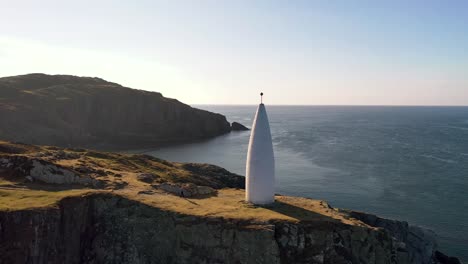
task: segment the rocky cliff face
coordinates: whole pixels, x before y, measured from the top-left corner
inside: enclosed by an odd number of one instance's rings
[[[367,226],[356,226],[333,222],[317,221],[294,223],[281,221],[275,222],[264,222],[232,220],[217,218],[204,218],[162,210],[117,196],[106,194],[94,194],[83,197],[65,198],[54,208],[13,211],[0,211],[0,263],[328,263],[332,264],[349,263],[436,263],[432,256],[432,249],[428,251],[423,247],[401,249],[403,242],[397,239],[395,233],[408,232],[408,226],[394,221],[391,226],[399,226],[397,231]]]
[[[0,139],[36,144],[43,144],[65,146],[88,146],[106,148],[112,147],[127,148],[132,147],[136,148],[198,140],[223,134],[230,131],[230,125],[222,115],[193,108],[174,99],[165,98],[159,93],[132,89],[97,78],[80,77],[63,75],[30,74],[19,76],[0,78]]]
[[[21,263],[199,263],[299,263],[334,264],[366,263],[379,264],[404,264],[461,263],[439,252],[432,232],[403,222],[385,219],[369,214],[333,208],[323,201],[305,198],[276,195],[274,203],[267,206],[256,206],[245,202],[244,178],[214,165],[170,162],[149,156],[94,151],[81,149],[64,149],[48,146],[37,146],[0,141],[0,264]]]

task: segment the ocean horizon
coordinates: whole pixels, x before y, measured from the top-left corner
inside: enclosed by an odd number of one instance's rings
[[[468,205],[467,201],[468,179],[468,106],[416,106],[298,105],[267,105],[276,160],[276,192],[286,195],[301,196],[325,200],[335,207],[368,212],[388,218],[407,221],[411,224],[431,229],[437,233],[440,250],[468,261]],[[205,141],[144,151],[148,154],[173,161],[211,163],[241,175],[245,175],[245,161],[250,132],[231,133]],[[236,121],[250,127],[257,105],[193,105],[195,107],[225,115],[230,122]]]

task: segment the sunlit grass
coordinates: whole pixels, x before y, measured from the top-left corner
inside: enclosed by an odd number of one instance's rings
[[[156,193],[151,195],[143,195],[132,192],[116,192],[125,197],[154,207],[187,215],[192,215],[200,217],[219,217],[227,219],[236,219],[265,222],[272,221],[289,221],[293,222],[306,221],[320,221],[327,222],[334,221],[354,225],[364,225],[363,223],[354,219],[350,219],[344,214],[330,207],[323,201],[298,197],[280,196],[276,196],[276,203],[265,206],[258,206],[245,202],[245,191],[237,189],[220,189],[217,196],[201,199],[195,199],[185,198],[167,194]]]
[[[187,198],[167,193],[156,187],[160,183],[166,182],[175,183],[190,183],[202,186],[218,185],[222,187],[225,180],[229,182],[229,178],[217,177],[228,173],[202,164],[198,165],[170,162],[146,155],[136,155],[77,149],[62,149],[50,146],[34,146],[0,141],[0,153],[3,157],[16,156],[21,156],[32,159],[41,159],[45,162],[84,176],[90,176],[104,184],[96,189],[89,189],[82,185],[60,185],[43,183],[39,181],[29,182],[25,180],[26,175],[0,175],[0,210],[19,210],[54,206],[62,199],[73,196],[79,196],[91,193],[105,193],[119,196],[163,210],[191,216],[262,221],[320,221],[324,222],[337,221],[354,225],[363,224],[330,207],[322,201],[302,198],[298,197],[276,196],[276,203],[266,206],[257,206],[245,202],[245,191],[241,189],[226,188],[217,190],[217,193],[207,197]],[[153,182],[149,183],[138,179],[139,173],[151,173],[157,176]]]
[[[20,210],[33,208],[46,207],[52,206],[62,199],[66,197],[81,195],[91,191],[88,189],[77,189],[62,191],[44,191],[40,190],[20,189],[0,189],[0,210]]]

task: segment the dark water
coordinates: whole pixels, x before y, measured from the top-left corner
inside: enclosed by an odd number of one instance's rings
[[[468,107],[432,107],[290,106],[267,106],[275,151],[277,172],[277,192],[288,195],[305,196],[329,201],[333,206],[371,212],[385,217],[399,219],[437,231],[441,250],[468,261]],[[249,132],[236,132],[204,142],[151,151],[154,156],[176,161],[205,162],[219,165],[244,176],[246,154]],[[247,126],[251,125],[256,106],[204,106],[197,107],[225,114],[229,121],[239,121]]]

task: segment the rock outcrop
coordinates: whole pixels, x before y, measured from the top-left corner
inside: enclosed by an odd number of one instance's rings
[[[237,122],[233,122],[231,125],[231,130],[234,131],[247,131],[250,129],[241,124]]]
[[[462,264],[460,260],[458,258],[454,257],[450,257],[444,254],[439,251],[435,251],[433,258],[434,264]]]
[[[147,155],[136,155],[82,150],[84,149],[62,149],[52,146],[38,146],[0,141],[0,178],[7,178],[15,182],[38,182],[55,185],[78,185],[91,188],[100,189],[106,187],[113,188],[117,185],[127,184],[134,179],[142,183],[153,184],[169,183],[183,188],[188,195],[208,194],[214,192],[209,190],[228,187],[233,188],[245,188],[244,177],[232,173],[220,167],[208,164],[190,163],[175,163],[163,160]]]
[[[40,159],[32,159],[22,156],[2,157],[0,154],[0,172],[4,174],[6,173],[15,176],[20,176],[31,182],[38,181],[49,184],[66,185],[71,185],[75,184],[85,186],[98,188],[103,186],[102,182],[87,175],[81,175],[75,172],[74,171]]]
[[[155,174],[151,173],[140,173],[142,174],[138,174],[137,177],[138,180],[147,183],[153,183],[157,178],[158,180],[159,176]]]
[[[383,228],[389,232],[395,240],[394,247],[396,248],[396,252],[400,259],[404,259],[408,263],[431,263],[433,254],[436,247],[436,234],[430,230],[419,227],[409,225],[407,222],[385,219],[374,215],[360,212],[350,211],[349,214],[353,217],[362,221],[365,223],[375,227]]]
[[[99,78],[80,77],[65,75],[30,74],[26,75],[0,78],[0,138],[4,140],[17,141],[26,143],[64,146],[68,147],[73,146],[101,148],[129,148],[150,147],[199,140],[221,135],[230,131],[230,125],[224,116],[206,111],[193,108],[174,99],[165,98],[159,93],[127,88],[115,83],[109,82]]]
[[[206,186],[199,186],[191,183],[179,184],[167,183],[163,183],[161,184],[152,186],[155,188],[163,190],[169,193],[183,197],[197,197],[216,194],[216,190],[213,188]]]

